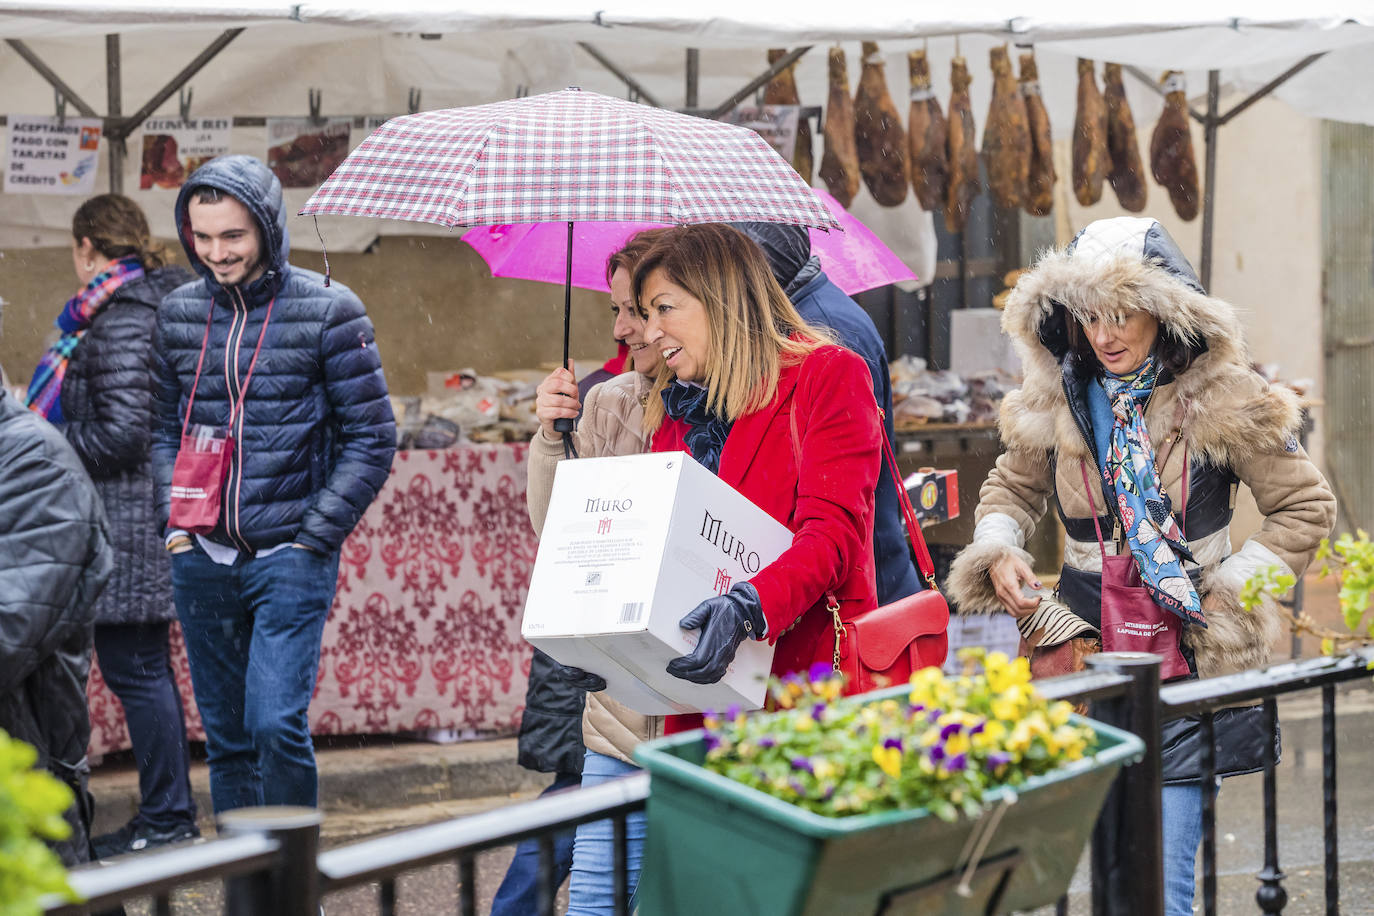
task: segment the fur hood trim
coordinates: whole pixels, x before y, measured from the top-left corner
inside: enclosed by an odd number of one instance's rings
[[[1085,246],[1081,240],[1099,224],[1094,223],[1066,250],[1048,252],[1020,279],[1008,299],[1001,326],[1012,339],[1023,366],[1023,385],[1004,399],[998,424],[1007,447],[1046,452],[1087,453],[1063,393],[1062,364],[1067,349],[1066,322],[1088,318],[1114,320],[1133,310],[1142,310],[1158,319],[1161,331],[1194,348],[1199,354],[1170,387],[1188,404],[1183,427],[1191,453],[1220,464],[1283,446],[1300,427],[1300,407],[1295,393],[1269,384],[1251,368],[1240,322],[1232,305],[1201,292],[1186,263],[1141,250],[1139,246],[1108,248]],[[1125,219],[1129,223],[1154,225],[1150,232],[1164,232],[1153,220]]]

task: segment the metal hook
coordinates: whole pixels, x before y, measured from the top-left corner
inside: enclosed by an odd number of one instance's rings
[[[309,88],[308,95],[309,119],[313,125],[319,126],[325,120],[321,117],[322,95],[322,89]]]
[[[410,87],[408,94],[408,110],[410,114],[414,114],[420,111],[421,103],[421,90],[417,87]]]
[[[524,98],[529,96],[529,87],[524,84],[517,84],[515,91],[515,98]]]
[[[191,122],[190,110],[193,94],[192,88],[188,87],[179,91],[179,99],[178,103],[181,120],[186,123]]]
[[[65,118],[67,101],[64,95],[58,90],[54,90],[54,98],[58,127],[61,128],[65,126]]]

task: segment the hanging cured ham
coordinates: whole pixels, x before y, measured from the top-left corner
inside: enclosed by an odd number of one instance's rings
[[[1107,177],[1122,207],[1131,212],[1141,212],[1145,207],[1148,195],[1133,116],[1124,89],[1121,64],[1106,63],[1104,67],[1104,96],[1108,121],[1107,135],[1110,160],[1110,170]]]
[[[844,51],[839,46],[829,50],[829,90],[823,130],[824,146],[820,175],[828,190],[844,207],[848,208],[859,188],[860,172],[856,143],[854,104],[850,95]]]
[[[909,52],[910,96],[910,109],[908,127],[909,164],[913,190],[922,208],[928,211],[937,211],[944,207],[948,177],[947,142],[948,125],[932,88],[928,59],[923,49]]]
[[[763,98],[764,105],[801,105],[795,78],[795,62],[774,77],[766,86]],[[812,183],[813,165],[812,135],[809,120],[799,117],[792,165],[808,184]],[[770,49],[767,54],[769,65],[773,64],[788,53],[785,49]]]
[[[879,204],[890,207],[900,205],[906,198],[909,180],[906,136],[888,89],[883,61],[876,42],[863,42],[863,64],[855,104],[855,137],[861,174],[871,194]]]
[[[974,140],[975,126],[968,90],[971,80],[965,59],[956,56],[951,63],[951,78],[952,90],[948,110],[948,152],[949,174],[945,210],[945,223],[949,232],[963,232],[972,204],[980,189],[978,158]]]
[[[1167,190],[1176,212],[1183,220],[1192,220],[1197,216],[1200,197],[1198,174],[1191,137],[1186,90],[1183,74],[1175,71],[1167,71],[1162,82],[1165,95],[1165,106],[1152,134],[1150,150],[1152,172],[1156,181]]]
[[[1079,79],[1076,114],[1072,147],[1073,184],[1076,198],[1083,206],[1090,206],[1101,200],[1102,186],[1108,170],[1109,156],[1107,145],[1107,121],[1106,106],[1097,86],[1093,61],[1080,58],[1078,62]]]
[[[984,128],[982,150],[987,165],[989,189],[997,206],[1006,209],[1017,209],[1023,204],[1026,194],[1031,152],[1031,140],[1026,108],[1006,48],[1000,45],[989,50],[993,81],[992,98]]]
[[[1020,91],[1026,107],[1031,145],[1025,208],[1032,216],[1047,216],[1053,209],[1053,187],[1056,180],[1056,174],[1053,163],[1052,140],[1050,121],[1041,93],[1038,81],[1038,69],[1032,52],[1020,56]]]

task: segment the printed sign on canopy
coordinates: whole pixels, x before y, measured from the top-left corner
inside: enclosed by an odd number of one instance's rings
[[[89,195],[94,192],[102,124],[101,119],[67,118],[63,123],[51,116],[10,115],[8,121],[7,158],[3,190],[8,193]]]
[[[268,145],[267,164],[285,188],[315,187],[329,177],[348,155],[353,121],[351,117],[329,118],[321,123],[312,122],[309,118],[267,118]]]
[[[177,189],[201,165],[217,156],[229,154],[233,120],[229,117],[211,117],[187,120],[155,117],[144,122],[139,189]]]

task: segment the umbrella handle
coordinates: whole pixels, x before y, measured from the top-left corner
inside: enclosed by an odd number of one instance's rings
[[[571,434],[575,428],[575,422],[573,418],[562,417],[554,420],[554,427],[555,431],[566,434]]]
[[[571,301],[572,255],[574,233],[574,223],[570,220],[567,224],[568,233],[567,239],[564,321],[563,326],[563,367],[569,366]],[[575,428],[573,418],[559,418],[554,421],[554,430],[563,434],[565,451],[575,455],[572,449],[571,434]]]

